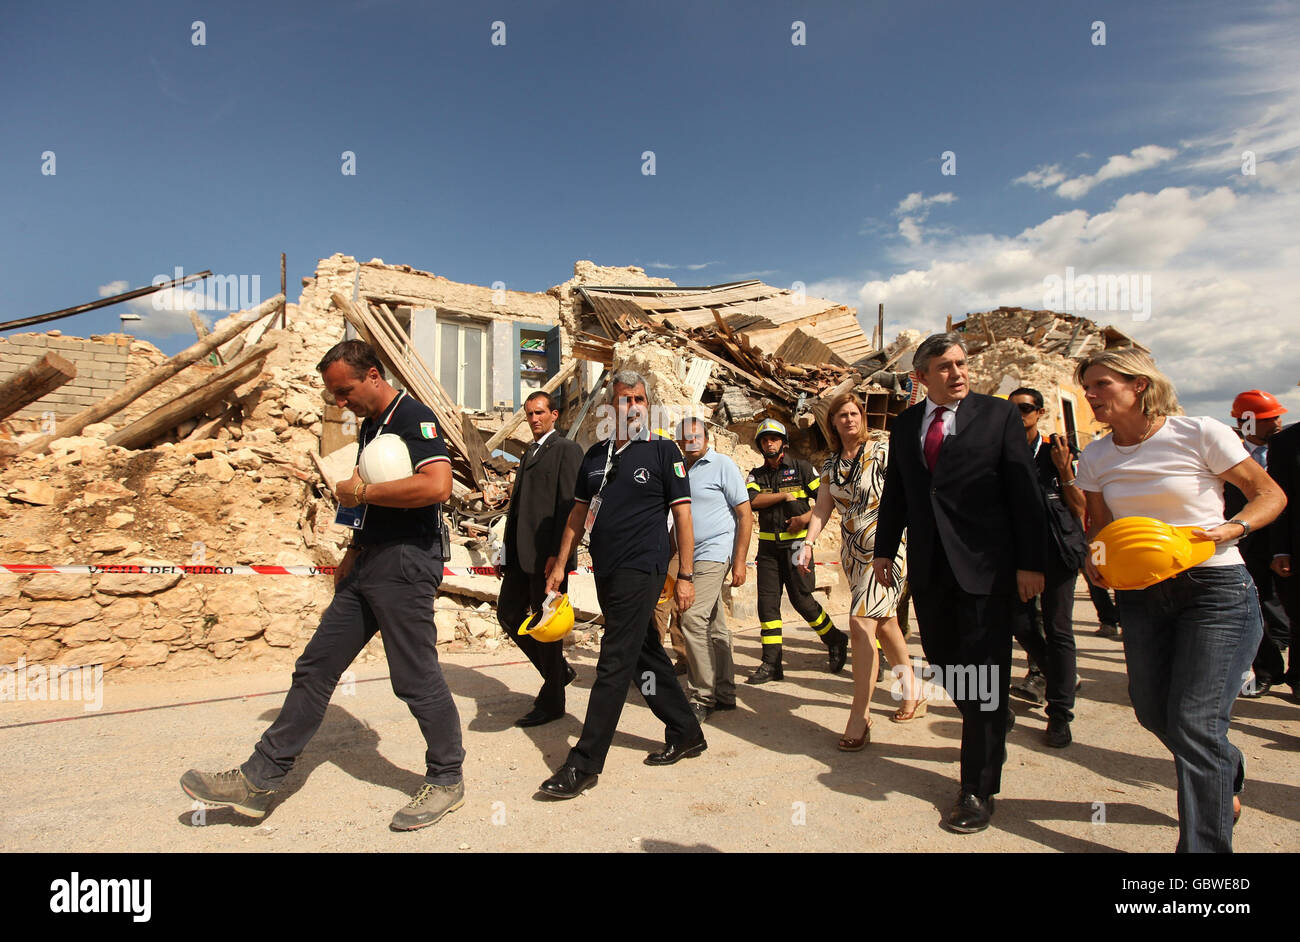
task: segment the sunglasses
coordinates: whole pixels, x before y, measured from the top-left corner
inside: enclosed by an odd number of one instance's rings
[[[1017,407],[1021,413],[1026,415],[1040,411],[1040,408],[1031,403],[1016,403]]]

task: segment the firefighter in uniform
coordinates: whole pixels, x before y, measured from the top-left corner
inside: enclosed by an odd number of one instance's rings
[[[765,461],[749,474],[747,483],[752,507],[759,521],[759,544],[757,554],[757,608],[761,624],[762,660],[746,682],[752,685],[783,679],[781,594],[784,587],[793,606],[827,645],[830,673],[838,673],[846,663],[848,637],[834,625],[825,609],[811,596],[816,582],[811,566],[805,574],[793,562],[803,544],[820,477],[807,461],[787,454],[788,436],[783,424],[767,418],[756,431],[756,444]]]

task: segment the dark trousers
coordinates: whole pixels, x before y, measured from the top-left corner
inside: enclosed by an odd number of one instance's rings
[[[585,773],[601,773],[631,684],[635,685],[656,717],[666,725],[665,739],[670,745],[700,736],[700,727],[678,681],[671,662],[663,648],[653,615],[666,575],[621,569],[595,577],[598,600],[606,622],[582,733],[565,763]]]
[[[1233,824],[1232,795],[1242,790],[1245,773],[1243,753],[1228,740],[1232,711],[1262,631],[1252,580],[1243,565],[1195,567],[1145,589],[1118,593],[1124,628],[1123,641],[1129,680],[1129,693],[1139,724],[1157,736],[1174,757],[1178,788],[1179,852],[1231,852]]]
[[[784,589],[792,605],[803,619],[821,636],[824,642],[830,643],[841,634],[834,627],[828,615],[812,594],[816,584],[815,570],[811,566],[806,574],[794,565],[789,543],[761,542],[756,555],[757,585],[757,609],[760,622],[760,635],[765,655],[771,649],[779,652],[783,639],[782,633],[781,596]]]
[[[1068,570],[1058,560],[1052,560],[1045,575],[1045,588],[1041,596],[1026,603],[1014,598],[1013,635],[1029,656],[1031,663],[1044,673],[1047,682],[1046,711],[1050,718],[1073,721],[1074,691],[1077,668],[1072,616],[1077,570]],[[1042,609],[1041,625],[1038,616],[1039,601]]]
[[[543,680],[543,685],[534,702],[534,707],[549,714],[557,715],[565,712],[566,661],[563,650],[563,641],[541,642],[529,635],[519,635],[518,630],[530,612],[540,614],[546,595],[547,574],[543,572],[528,574],[516,565],[506,564],[497,607],[498,620],[506,634],[514,641],[538,671]],[[560,587],[561,592],[567,591],[567,577]]]
[[[1288,668],[1282,676],[1282,681],[1291,685],[1293,689],[1300,692],[1300,640],[1295,637],[1300,631],[1300,575],[1293,570],[1293,574],[1287,578],[1278,577],[1275,584],[1278,599],[1281,603],[1291,628]]]
[[[1291,633],[1286,612],[1275,589],[1274,574],[1269,565],[1271,559],[1247,558],[1246,566],[1255,585],[1263,626],[1263,636],[1252,665],[1257,684],[1282,682],[1285,671],[1282,649],[1290,641]]]
[[[999,792],[1005,743],[1012,642],[1012,595],[1006,594],[974,595],[961,590],[942,549],[936,547],[929,585],[913,585],[912,603],[915,608],[923,649],[932,671],[940,671],[945,688],[962,714],[961,763],[961,791],[972,792],[984,799]]]
[[[295,665],[291,686],[278,717],[263,735],[241,770],[256,788],[276,789],[322,723],[332,693],[341,675],[377,630],[382,636],[394,693],[408,705],[426,741],[426,783],[444,785],[461,781],[463,753],[459,715],[438,663],[433,612],[434,597],[442,578],[442,562],[434,559],[430,548],[403,542],[361,549],[349,574],[342,580],[317,629]]]
[[[1097,614],[1100,623],[1114,625],[1120,625],[1119,611],[1112,597],[1110,591],[1105,588],[1095,585],[1089,580],[1085,570],[1084,578],[1089,589],[1089,593]]]

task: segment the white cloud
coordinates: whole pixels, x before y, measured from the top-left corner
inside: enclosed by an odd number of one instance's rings
[[[1123,195],[1100,213],[1076,209],[1058,213],[1012,236],[986,233],[951,235],[913,230],[890,249],[897,271],[862,283],[840,278],[809,285],[809,291],[871,311],[883,301],[891,333],[906,326],[928,332],[941,328],[947,314],[956,316],[1005,304],[1048,308],[1046,277],[1065,278],[1067,267],[1079,275],[1125,274],[1150,277],[1151,301],[1149,320],[1135,320],[1132,312],[1078,310],[1101,323],[1112,323],[1152,349],[1161,365],[1173,377],[1189,413],[1223,415],[1239,388],[1257,387],[1272,390],[1300,417],[1300,331],[1294,330],[1293,300],[1300,285],[1300,245],[1294,235],[1294,219],[1300,217],[1300,156],[1278,166],[1278,187],[1267,191],[1183,186]]]
[[[107,284],[99,286],[97,290],[99,298],[104,298],[123,293],[129,290],[130,286],[129,282],[125,280],[115,280]]]
[[[711,266],[722,264],[721,262],[716,260],[702,263],[694,263],[676,264],[660,262],[655,262],[647,263],[646,268],[651,268],[668,270],[683,269],[690,271],[697,271],[702,270]]]
[[[1178,155],[1178,150],[1157,145],[1145,145],[1136,148],[1127,155],[1115,155],[1109,158],[1095,174],[1085,174],[1070,178],[1058,164],[1042,165],[1013,180],[1013,184],[1023,184],[1038,189],[1055,188],[1056,195],[1072,200],[1081,198],[1102,182],[1136,174],[1168,162]]]
[[[912,192],[905,197],[891,213],[899,218],[897,226],[897,233],[911,245],[919,245],[924,237],[922,224],[928,217],[931,207],[935,205],[950,204],[956,202],[957,198],[952,192],[942,192],[926,198],[921,192]]]

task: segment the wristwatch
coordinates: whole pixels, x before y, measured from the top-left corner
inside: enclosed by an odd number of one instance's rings
[[[1236,524],[1242,527],[1243,531],[1241,538],[1242,540],[1251,533],[1251,526],[1246,521],[1236,518],[1233,519],[1226,522],[1229,523]]]
[[[679,580],[689,582],[693,582],[694,573],[681,573],[679,572],[676,577]]]

